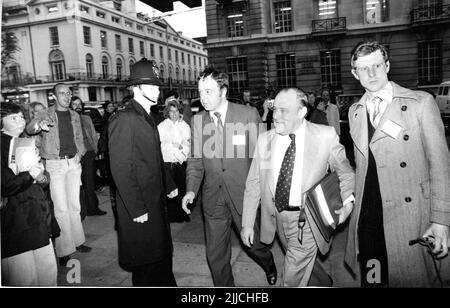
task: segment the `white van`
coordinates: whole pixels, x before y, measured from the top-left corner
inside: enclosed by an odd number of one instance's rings
[[[450,81],[446,81],[441,83],[438,89],[438,90],[436,98],[436,103],[437,103],[440,110],[443,122],[447,133],[449,132],[450,120]]]

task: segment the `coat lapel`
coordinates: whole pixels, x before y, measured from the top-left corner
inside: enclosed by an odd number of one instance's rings
[[[314,164],[314,157],[316,157],[316,153],[318,153],[317,142],[315,142],[315,139],[320,137],[311,129],[310,123],[306,121],[305,134],[305,139],[303,145],[303,166],[302,175],[301,190],[302,194],[314,184],[311,181],[311,176],[315,173],[310,171]]]
[[[267,182],[267,187],[268,185],[269,190],[273,197],[275,196],[274,177],[274,172],[273,168],[274,164],[273,146],[275,141],[276,141],[276,134],[274,130],[270,131],[267,138],[267,142],[266,146],[265,153],[270,153],[270,155],[268,158],[269,167],[266,170],[266,176],[264,177]]]
[[[355,105],[353,113],[351,115],[351,120],[352,124],[350,128],[351,135],[355,145],[365,157],[368,157],[368,133],[367,112],[367,108],[365,102],[366,102],[367,94],[364,94],[360,101]]]

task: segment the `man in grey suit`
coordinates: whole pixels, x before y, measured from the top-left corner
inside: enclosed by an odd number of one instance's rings
[[[256,109],[251,107],[231,103],[227,101],[228,83],[228,76],[217,71],[213,68],[207,67],[202,74],[199,83],[199,91],[202,104],[206,109],[193,117],[191,123],[192,134],[191,147],[191,156],[188,160],[186,175],[186,193],[182,202],[183,209],[190,214],[187,204],[192,203],[198,191],[204,176],[204,181],[202,194],[206,236],[206,253],[215,286],[235,286],[230,262],[231,256],[231,223],[240,231],[241,226],[242,206],[245,184],[258,132],[257,128],[261,120]],[[246,249],[247,253],[261,266],[266,273],[268,282],[271,286],[276,283],[277,275],[275,264],[270,248],[256,240],[251,248]],[[259,228],[256,224],[254,232],[259,235]]]
[[[327,174],[328,167],[337,172],[340,182],[341,197],[343,201],[343,207],[336,212],[339,216],[339,223],[344,222],[353,208],[354,173],[345,155],[345,149],[339,142],[339,138],[334,129],[328,126],[311,123],[304,119],[307,112],[307,95],[297,88],[282,89],[274,101],[274,129],[260,135],[257,145],[256,153],[246,182],[241,237],[245,245],[250,246],[258,241],[268,244],[273,243],[276,231],[282,243],[285,251],[283,286],[294,287],[303,287],[308,285],[318,250],[323,256],[329,251],[331,242],[326,242],[315,225],[309,212],[303,203],[303,194]],[[259,204],[261,204],[261,237],[253,232]],[[306,219],[302,230],[299,226],[300,218]]]
[[[438,275],[433,265],[432,257],[425,248],[418,245],[410,246],[408,241],[427,236],[436,244],[432,252],[437,258],[444,258],[448,253],[450,217],[450,157],[438,108],[432,96],[425,92],[406,89],[389,80],[388,75],[390,68],[389,54],[385,47],[376,41],[359,43],[355,48],[351,56],[352,73],[366,90],[361,100],[350,107],[349,114],[350,131],[354,144],[356,169],[355,206],[350,222],[345,259],[348,265],[355,270],[361,269],[361,284],[366,287],[377,286],[404,287],[425,287],[434,286]],[[450,257],[441,261],[440,275],[443,280],[450,278]]]

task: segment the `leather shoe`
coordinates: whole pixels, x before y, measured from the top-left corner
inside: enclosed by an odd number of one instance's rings
[[[66,266],[69,260],[70,260],[70,256],[63,256],[65,257],[60,257],[59,260],[59,265],[62,266]]]
[[[277,270],[275,264],[274,264],[272,269],[268,272],[266,272],[266,276],[268,284],[271,285],[275,285],[277,281]]]
[[[78,252],[82,253],[86,253],[91,251],[92,249],[91,247],[83,245],[79,245],[81,246],[77,246],[76,249]]]

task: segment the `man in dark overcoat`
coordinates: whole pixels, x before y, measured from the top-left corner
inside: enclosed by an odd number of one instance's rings
[[[118,239],[119,245],[119,263],[121,267],[132,272],[132,281],[134,286],[177,286],[172,269],[172,262],[173,248],[166,207],[166,193],[171,197],[176,196],[177,190],[171,179],[165,175],[158,132],[155,122],[150,113],[150,107],[156,104],[159,93],[160,82],[157,69],[149,60],[143,59],[131,67],[130,80],[127,85],[133,93],[133,99],[127,107],[119,112],[111,118],[108,129],[109,139],[109,151],[111,172],[117,188]]]

